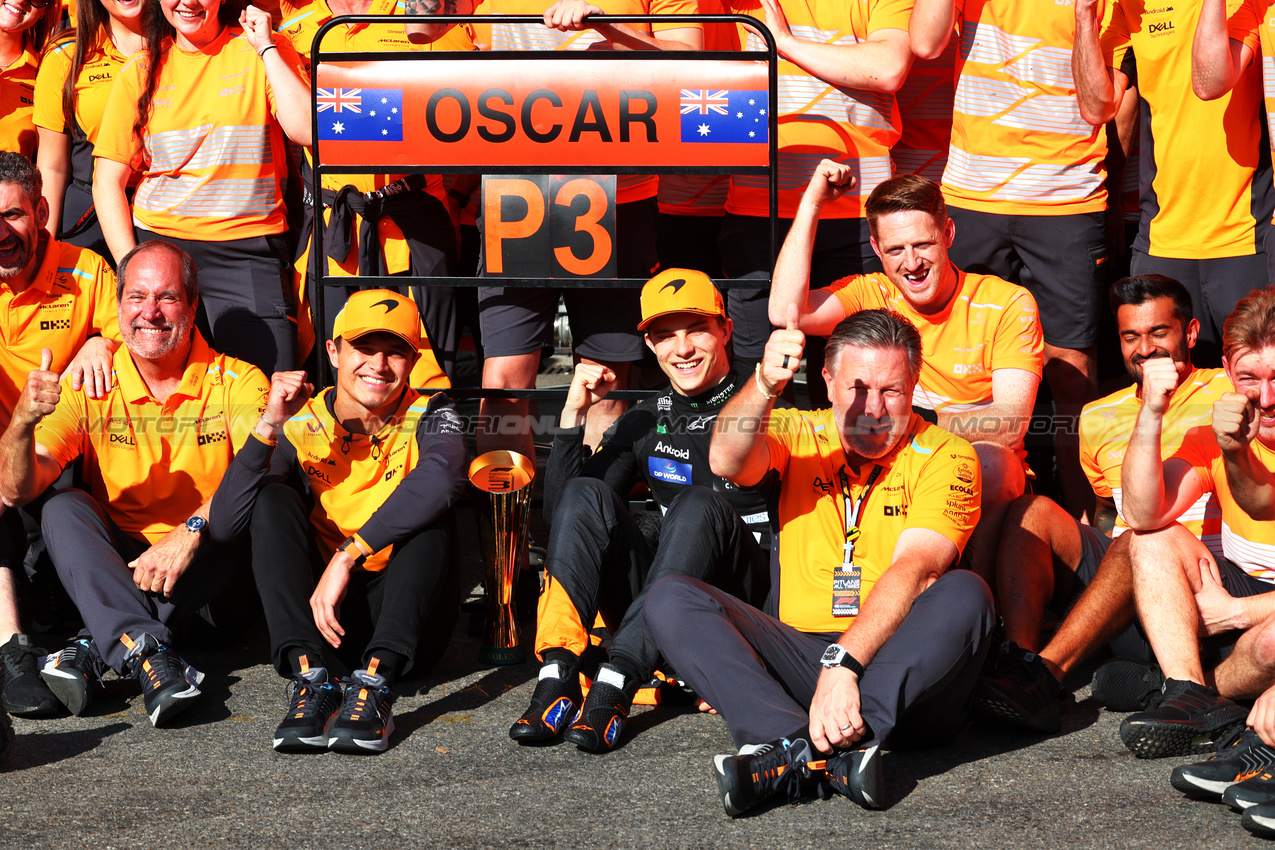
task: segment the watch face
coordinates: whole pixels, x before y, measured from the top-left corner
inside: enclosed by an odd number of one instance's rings
[[[845,652],[844,648],[837,646],[830,646],[825,651],[820,662],[826,666],[836,666],[840,661]]]
[[[186,525],[187,529],[193,532],[200,532],[206,527],[206,519],[196,516],[187,520]]]

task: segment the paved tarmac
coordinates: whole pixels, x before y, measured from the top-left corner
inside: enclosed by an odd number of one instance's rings
[[[712,755],[733,749],[722,720],[684,708],[636,708],[619,749],[599,757],[569,747],[523,748],[506,737],[509,724],[525,709],[534,685],[534,664],[483,668],[467,616],[462,616],[447,654],[429,677],[402,683],[390,749],[380,756],[281,755],[269,743],[286,705],[285,684],[268,664],[264,629],[260,626],[230,648],[182,651],[207,677],[201,701],[167,728],[151,728],[134,682],[112,679],[85,716],[15,721],[15,750],[0,771],[0,848],[263,847],[830,847],[1242,847],[1262,844],[1239,827],[1239,817],[1218,803],[1190,800],[1168,786],[1170,768],[1189,759],[1138,761],[1119,743],[1119,716],[1102,711],[1088,697],[1087,676],[1076,676],[1061,735],[1042,737],[971,724],[954,743],[934,751],[886,753],[887,810],[866,812],[843,798],[774,805],[734,820],[724,814],[710,767]],[[463,569],[472,586],[480,578],[471,517],[462,515]],[[535,612],[524,612],[524,638],[530,639]]]

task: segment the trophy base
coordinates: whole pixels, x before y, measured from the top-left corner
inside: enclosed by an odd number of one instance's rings
[[[522,663],[525,659],[525,653],[521,644],[506,648],[483,645],[480,649],[479,658],[480,663],[491,665],[509,665]]]

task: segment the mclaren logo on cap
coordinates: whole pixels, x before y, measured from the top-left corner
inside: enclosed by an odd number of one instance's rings
[[[678,292],[687,281],[679,278],[679,279],[667,282],[659,291],[662,291],[671,287],[675,294]]]
[[[400,306],[398,302],[391,299],[386,299],[375,303],[373,306],[378,306],[385,305],[387,314],[398,306]]]

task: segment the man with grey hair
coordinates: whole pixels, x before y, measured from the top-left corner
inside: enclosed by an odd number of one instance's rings
[[[880,746],[939,743],[962,728],[994,620],[991,594],[983,580],[969,571],[953,569],[979,517],[981,478],[977,456],[968,442],[924,421],[910,407],[921,366],[921,339],[913,324],[890,310],[865,310],[842,320],[829,338],[824,376],[833,409],[812,411],[773,409],[774,400],[794,375],[806,341],[795,320],[772,334],[752,380],[726,405],[715,426],[710,458],[713,472],[740,486],[750,486],[775,469],[783,483],[778,499],[778,602],[764,614],[697,580],[671,575],[651,588],[643,615],[646,632],[681,678],[726,719],[740,753],[715,757],[714,768],[727,813],[735,816],[779,792],[800,793],[802,779],[824,775],[831,788],[867,808],[882,808],[884,784]]]

